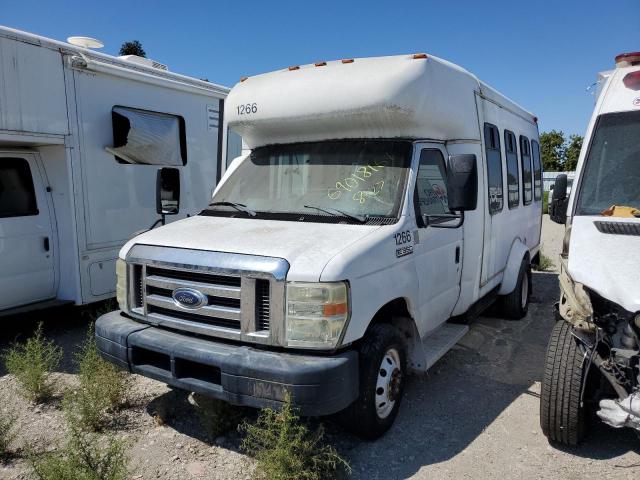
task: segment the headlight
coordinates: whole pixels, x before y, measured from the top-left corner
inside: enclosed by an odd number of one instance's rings
[[[116,260],[116,274],[117,278],[116,291],[116,296],[118,304],[120,309],[124,311],[128,311],[128,296],[127,273],[127,266],[125,261],[121,259]]]
[[[349,314],[347,284],[343,282],[321,283],[311,283],[295,282],[287,284],[286,341],[287,346],[307,348],[336,348]]]

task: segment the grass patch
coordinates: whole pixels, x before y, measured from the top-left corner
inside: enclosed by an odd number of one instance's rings
[[[12,411],[4,411],[0,413],[0,461],[4,461],[11,456],[10,446],[17,436],[16,423],[17,425],[17,415]]]
[[[539,263],[536,267],[536,270],[541,271],[546,271],[555,268],[555,265],[551,258],[545,255],[541,252],[540,251],[539,259]]]
[[[84,431],[72,422],[65,447],[59,453],[49,453],[42,455],[32,455],[30,460],[34,476],[39,480],[123,480],[129,477],[129,459],[126,453],[127,443],[115,437],[101,438],[95,433]]]
[[[258,464],[254,476],[258,479],[281,480],[320,480],[334,478],[338,472],[352,472],[348,462],[339,455],[333,446],[328,445],[323,442],[324,431],[321,425],[314,433],[299,418],[291,404],[290,398],[287,397],[280,412],[270,409],[263,409],[255,424],[243,423],[238,429],[246,434],[241,446],[244,451],[256,458]]]
[[[128,384],[128,374],[102,358],[98,351],[93,332],[93,328],[90,328],[86,339],[76,357],[79,371],[78,375],[79,385],[78,389],[67,394],[65,398],[65,410],[74,417],[74,422],[91,431],[101,430],[107,422],[111,413],[123,406],[126,400],[126,392]]]
[[[24,394],[27,398],[36,402],[45,402],[53,396],[53,389],[51,379],[51,373],[59,366],[63,354],[62,349],[44,338],[42,324],[39,323],[34,335],[23,344],[15,344],[5,351],[3,357],[7,371],[15,377],[22,388]]]

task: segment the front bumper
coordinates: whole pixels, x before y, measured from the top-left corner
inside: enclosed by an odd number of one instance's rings
[[[358,397],[358,352],[351,350],[328,356],[320,356],[262,350],[250,346],[225,343],[186,335],[158,328],[135,321],[127,317],[119,310],[102,315],[96,322],[95,332],[98,349],[104,358],[126,370],[161,381],[176,387],[226,401],[233,404],[258,408],[278,408],[288,393],[301,414],[307,416],[317,416],[335,413],[349,406]]]

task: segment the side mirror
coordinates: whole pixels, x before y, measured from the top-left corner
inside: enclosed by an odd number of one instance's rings
[[[549,204],[549,209],[550,219],[556,223],[561,224],[566,224],[566,214],[568,205],[567,190],[568,179],[566,174],[561,174],[556,177],[553,190],[552,191],[552,198]]]
[[[156,210],[159,215],[174,215],[179,213],[180,201],[180,171],[176,168],[162,168],[157,172],[156,187]]]
[[[478,178],[476,156],[472,154],[449,155],[446,181],[447,185],[447,194],[448,206],[451,211],[458,211],[462,212],[475,210],[477,205],[478,187]]]

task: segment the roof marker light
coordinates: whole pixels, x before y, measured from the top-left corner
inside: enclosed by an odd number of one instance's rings
[[[245,76],[240,78],[240,82],[243,82],[249,78]]]
[[[314,64],[316,67],[325,66],[327,65],[327,62],[325,61],[320,61],[322,62],[318,62]]]
[[[298,65],[294,66],[289,66],[288,69],[290,71],[299,70],[300,68],[300,66],[296,66]]]
[[[354,63],[354,59],[352,58],[350,59],[343,59],[340,61],[344,64]]]
[[[627,73],[623,79],[623,82],[626,88],[636,91],[640,91],[640,70]]]
[[[622,67],[631,66],[635,64],[640,64],[640,52],[626,52],[628,53],[623,53],[616,56],[615,59],[616,67]]]
[[[427,59],[428,57],[426,53],[415,53],[417,54],[413,54],[412,58],[415,59]]]

